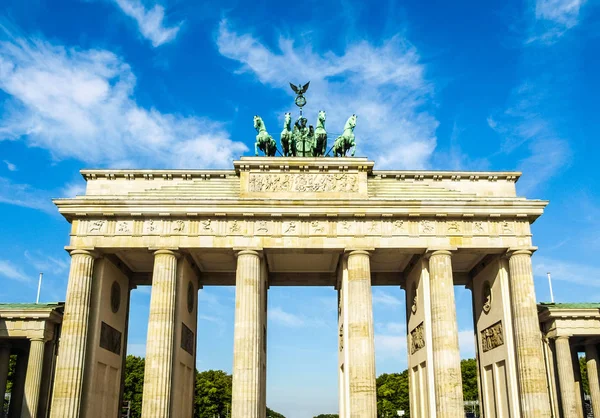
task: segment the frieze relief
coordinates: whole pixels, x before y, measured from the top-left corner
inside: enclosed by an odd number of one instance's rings
[[[310,173],[302,174],[272,174],[250,173],[249,178],[248,192],[328,192],[347,193],[358,192],[358,174],[347,173],[325,174],[314,174]]]
[[[77,235],[118,236],[225,236],[295,236],[304,237],[317,236],[340,237],[388,237],[401,236],[420,237],[467,236],[472,237],[524,236],[523,231],[527,229],[527,225],[523,226],[512,220],[461,220],[450,219],[444,220],[409,218],[381,217],[375,218],[357,216],[353,217],[319,218],[314,217],[298,218],[271,217],[267,218],[255,217],[235,219],[223,216],[195,217],[179,219],[160,218],[108,219],[85,219],[77,222]]]
[[[503,329],[502,322],[500,321],[481,331],[481,335],[482,351],[485,352],[489,351],[504,344]]]
[[[415,353],[424,347],[425,347],[425,343],[424,330],[423,322],[422,322],[410,332],[410,353],[411,355]]]

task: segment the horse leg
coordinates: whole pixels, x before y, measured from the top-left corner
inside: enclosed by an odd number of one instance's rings
[[[255,156],[258,156],[259,154],[259,144],[257,141],[255,144]]]

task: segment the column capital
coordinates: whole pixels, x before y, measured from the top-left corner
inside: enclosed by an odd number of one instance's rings
[[[531,256],[537,249],[537,247],[527,247],[523,248],[509,248],[506,253],[506,256],[509,258],[516,255],[526,255]]]
[[[182,255],[181,254],[178,250],[180,249],[178,248],[149,248],[150,252],[151,250],[155,256],[158,255],[172,255],[178,258]]]
[[[431,258],[432,256],[445,255],[452,256],[454,251],[457,250],[454,248],[430,248],[425,251],[424,257],[427,259]]]
[[[69,252],[70,256],[72,257],[75,255],[87,255],[96,259],[100,257],[100,253],[93,248],[66,248],[67,252]]]
[[[262,258],[263,254],[263,252],[262,248],[234,248],[234,253],[236,257],[238,257],[242,255],[251,255],[256,256]]]
[[[371,252],[374,251],[374,248],[349,248],[345,249],[345,255],[349,257],[349,256],[360,255],[365,255],[369,257],[371,256]]]
[[[565,335],[560,335],[555,338],[555,340],[567,340],[567,341],[569,340],[571,336]]]

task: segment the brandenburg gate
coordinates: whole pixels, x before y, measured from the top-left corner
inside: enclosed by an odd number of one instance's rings
[[[402,286],[406,295],[411,417],[464,418],[454,285],[466,286],[472,290],[481,402],[486,417],[550,418],[550,404],[531,265],[533,247],[530,226],[542,213],[548,202],[517,197],[515,186],[520,173],[504,172],[378,171],[367,158],[246,157],[234,162],[232,170],[82,170],[88,185],[84,197],[55,200],[61,214],[72,224],[70,240],[71,267],[51,407],[52,418],[118,417],[126,349],[130,290],[139,285],[152,285],[147,342],[142,417],[147,418],[192,417],[196,343],[198,290],[207,285],[236,286],[232,418],[264,418],[266,413],[267,293],[271,286],[331,286],[338,290],[339,376],[340,417],[376,418],[376,382],[372,301],[372,285]]]

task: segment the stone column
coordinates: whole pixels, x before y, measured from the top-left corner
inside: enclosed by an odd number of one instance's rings
[[[568,337],[560,336],[555,341],[556,348],[557,364],[559,381],[562,407],[563,418],[578,418],[577,407],[577,398],[575,390],[575,381],[570,343]]]
[[[71,254],[71,265],[68,283],[65,308],[63,319],[59,351],[57,361],[51,411],[50,418],[80,418],[80,413],[84,373],[85,357],[87,350],[87,345],[93,270],[94,256],[89,250],[73,250]]]
[[[27,363],[28,359],[26,353],[19,353],[17,357],[14,377],[8,416],[10,418],[20,418],[21,414],[23,397],[27,367]]]
[[[585,347],[586,357],[586,362],[590,394],[594,416],[600,417],[600,381],[598,369],[599,361],[598,351],[596,345],[587,343]]]
[[[261,410],[261,387],[262,369],[261,365],[262,339],[263,330],[262,323],[261,300],[263,296],[261,286],[261,262],[259,252],[251,250],[242,250],[237,253],[236,290],[235,320],[234,331],[234,349],[232,395],[232,418],[264,418],[266,414],[266,408]]]
[[[177,258],[179,254],[170,250],[159,250],[155,252],[147,339],[142,409],[142,418],[170,418],[171,414],[173,365],[175,337],[176,290]]]
[[[433,354],[434,380],[437,418],[464,418],[464,410],[459,345],[451,257],[451,252],[444,250],[432,251],[429,257],[430,295],[431,303],[432,344]]]
[[[348,313],[347,312],[348,358],[349,387],[350,417],[373,418],[377,417],[376,380],[374,342],[374,333],[371,284],[370,255],[367,251],[357,250],[350,252],[348,256],[348,280],[346,292]]]
[[[0,397],[3,402],[6,391],[7,381],[9,368],[10,354],[10,346],[0,346]]]
[[[511,253],[509,261],[510,281],[510,293],[513,317],[513,329],[515,340],[518,379],[522,418],[550,417],[550,404],[541,339],[541,333],[539,325],[531,262],[531,250],[516,250]]]
[[[31,340],[29,356],[25,382],[25,386],[21,417],[24,418],[36,418],[37,414],[44,361],[44,354],[45,342],[42,337]]]

